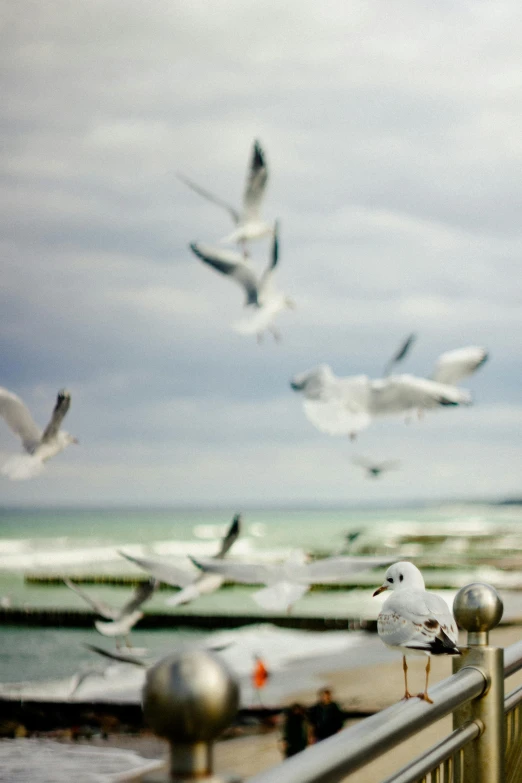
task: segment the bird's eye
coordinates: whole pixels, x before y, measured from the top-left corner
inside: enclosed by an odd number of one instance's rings
[[[400,582],[402,582],[404,577],[403,576],[401,573],[399,577]]]
[[[387,577],[387,581],[390,583],[393,583],[394,579],[393,581],[393,578],[389,577],[388,579]]]

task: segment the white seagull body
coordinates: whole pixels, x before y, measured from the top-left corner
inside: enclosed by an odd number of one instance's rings
[[[227,561],[217,561],[209,559],[193,559],[194,563],[206,573],[222,575],[223,579],[244,584],[261,584],[266,586],[252,595],[253,599],[264,609],[290,612],[292,605],[305,594],[313,584],[331,584],[342,583],[351,574],[393,562],[394,557],[334,557],[307,563],[304,553],[296,552],[282,564],[272,565],[252,563],[238,563]]]
[[[225,237],[220,241],[241,243],[246,253],[246,241],[259,239],[273,233],[273,227],[261,218],[261,208],[266,188],[268,177],[268,171],[264,154],[259,142],[255,140],[243,198],[243,204],[241,212],[223,200],[204,189],[183,175],[178,174],[178,178],[200,195],[228,212],[236,226],[233,232]]]
[[[483,365],[488,360],[488,353],[484,348],[476,346],[467,347],[446,352],[440,355],[436,363],[432,378],[436,382],[448,384],[456,384],[461,380],[471,375]]]
[[[150,579],[145,583],[138,585],[131,598],[120,610],[92,597],[72,581],[64,579],[65,584],[91,606],[94,612],[108,622],[95,619],[95,627],[103,636],[116,637],[117,641],[117,647],[119,647],[119,638],[124,637],[129,647],[128,635],[137,622],[144,616],[140,608],[146,601],[150,599],[159,585],[159,581],[155,579]]]
[[[393,591],[392,595],[385,601],[378,616],[378,635],[388,647],[400,650],[403,654],[403,666],[405,682],[405,699],[410,698],[412,694],[408,692],[406,654],[443,655],[460,655],[457,645],[458,630],[451,611],[445,601],[435,594],[425,590],[424,580],[420,571],[412,563],[404,561],[393,565],[387,570],[383,584],[374,592],[374,596],[385,590]],[[427,692],[431,658],[427,658],[425,691],[417,696],[432,703]]]
[[[410,375],[391,375],[386,378],[373,380],[365,375],[338,378],[328,365],[322,365],[294,377],[290,384],[294,390],[303,394],[303,406],[307,417],[320,431],[333,435],[349,435],[353,437],[368,426],[374,417],[402,414],[413,409],[424,409],[446,406],[468,405],[472,403],[469,392],[455,387]]]
[[[233,328],[241,334],[257,334],[259,338],[265,330],[271,331],[277,340],[280,336],[273,324],[276,317],[283,309],[295,307],[294,302],[273,287],[273,275],[279,260],[279,240],[278,227],[276,223],[269,262],[262,275],[258,277],[249,264],[237,253],[195,243],[191,244],[190,248],[196,256],[222,274],[227,276],[241,287],[245,293],[245,306],[251,311],[252,315],[234,324]]]
[[[174,586],[183,588],[177,593],[166,600],[166,604],[176,606],[189,603],[202,595],[210,594],[218,590],[226,579],[222,575],[211,573],[191,572],[164,561],[155,558],[141,557],[136,557],[120,552],[124,557],[137,565],[159,581]],[[228,552],[239,536],[241,528],[241,514],[236,514],[223,540],[219,551],[214,559],[221,560]]]
[[[42,470],[45,462],[62,451],[72,443],[78,443],[78,440],[59,428],[70,406],[71,396],[67,391],[62,390],[58,393],[56,403],[49,423],[43,432],[34,421],[27,407],[18,396],[4,388],[0,387],[0,415],[13,432],[20,437],[26,454],[13,456],[4,464],[1,470],[2,474],[13,480],[24,480],[39,474]]]

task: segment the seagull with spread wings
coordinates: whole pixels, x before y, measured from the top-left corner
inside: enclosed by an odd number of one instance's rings
[[[318,430],[333,435],[349,435],[353,440],[359,432],[368,427],[375,417],[398,415],[411,410],[471,404],[471,396],[467,390],[406,374],[389,376],[385,378],[372,380],[365,375],[338,378],[328,365],[322,365],[295,376],[290,383],[292,389],[302,394],[305,415]]]
[[[156,558],[131,556],[121,551],[124,557],[135,564],[160,581],[173,586],[180,587],[180,591],[167,600],[167,604],[176,606],[189,603],[202,595],[213,593],[220,588],[224,581],[223,577],[217,574],[184,569]],[[236,514],[222,542],[219,550],[213,559],[222,560],[226,555],[240,535],[242,519],[240,514]]]
[[[397,558],[387,556],[353,556],[327,558],[308,563],[303,552],[297,550],[282,564],[275,564],[242,563],[199,558],[190,558],[204,573],[219,575],[225,580],[246,584],[261,584],[265,587],[255,592],[252,597],[261,607],[269,611],[285,611],[289,614],[294,604],[310,589],[313,584],[341,584],[352,574],[388,564]]]
[[[256,334],[259,342],[265,329],[270,331],[276,340],[280,340],[280,334],[273,324],[277,315],[286,308],[294,309],[295,305],[291,299],[273,287],[273,276],[279,261],[279,229],[276,223],[268,266],[259,278],[248,263],[238,254],[230,251],[226,251],[192,242],[190,247],[194,254],[204,262],[239,285],[245,291],[245,304],[251,315],[234,324],[233,329],[242,334]]]
[[[388,460],[377,462],[361,456],[357,456],[352,459],[352,463],[364,469],[368,478],[377,478],[384,473],[389,471],[398,469],[400,465],[400,462],[396,460]]]
[[[124,638],[128,648],[131,647],[129,636],[131,630],[143,616],[141,606],[152,597],[159,585],[159,581],[153,578],[137,586],[129,601],[120,609],[112,607],[106,603],[92,597],[69,579],[64,579],[65,584],[91,606],[93,612],[107,622],[97,619],[94,624],[96,628],[102,635],[116,638],[116,648],[120,648],[119,638]]]
[[[251,240],[259,239],[273,233],[273,227],[261,218],[261,208],[265,193],[268,177],[268,171],[264,152],[257,139],[254,143],[241,210],[236,209],[225,201],[204,189],[183,175],[178,173],[178,178],[199,195],[226,210],[231,217],[236,227],[232,233],[223,238],[222,242],[238,243],[242,245],[244,256],[247,256],[246,243]]]
[[[37,475],[42,471],[44,463],[62,451],[72,443],[78,443],[77,439],[66,432],[60,429],[63,420],[69,409],[72,397],[68,391],[62,390],[58,393],[56,403],[49,423],[43,432],[34,421],[28,408],[18,396],[4,388],[0,387],[0,415],[12,431],[19,436],[26,454],[13,456],[1,467],[1,473],[13,480],[24,480]]]

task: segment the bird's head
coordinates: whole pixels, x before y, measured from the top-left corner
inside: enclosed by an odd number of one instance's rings
[[[415,565],[407,561],[401,561],[390,566],[386,572],[384,580],[382,585],[374,591],[373,596],[375,596],[386,590],[398,590],[407,588],[424,590],[424,580],[420,571]]]

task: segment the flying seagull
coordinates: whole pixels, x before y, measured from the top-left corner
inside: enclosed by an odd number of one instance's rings
[[[410,562],[403,561],[394,564],[387,570],[383,584],[373,593],[374,597],[386,589],[394,592],[384,603],[378,617],[378,635],[388,647],[400,650],[403,654],[403,665],[405,688],[404,698],[409,699],[413,695],[408,691],[406,654],[428,655],[424,693],[416,694],[423,700],[433,703],[428,694],[428,684],[431,655],[459,655],[457,626],[448,605],[442,598],[433,593],[426,591],[423,577],[418,568]]]
[[[127,647],[131,647],[129,636],[131,630],[142,617],[143,613],[140,608],[146,601],[150,599],[159,585],[159,581],[155,579],[150,579],[136,588],[130,600],[119,610],[102,601],[93,598],[72,581],[68,579],[63,579],[66,585],[88,603],[97,615],[107,621],[95,620],[95,627],[102,635],[116,638],[116,647],[120,648],[119,638],[125,638]]]
[[[196,256],[222,274],[227,276],[241,287],[245,293],[245,305],[252,315],[234,324],[233,329],[242,334],[256,334],[259,341],[265,330],[269,330],[277,341],[281,338],[273,323],[278,313],[287,308],[293,309],[295,305],[293,301],[273,287],[273,276],[279,260],[279,230],[276,222],[268,266],[259,278],[249,264],[245,262],[239,254],[195,243],[190,244],[190,248]]]
[[[363,468],[366,472],[368,478],[378,478],[382,473],[398,469],[400,463],[396,460],[390,460],[377,462],[361,457],[355,457],[351,460],[353,464]]]
[[[449,385],[406,374],[389,376],[385,378],[372,380],[366,375],[351,376],[342,378],[337,377],[328,365],[321,365],[292,378],[290,384],[292,389],[302,394],[305,414],[315,427],[321,431],[333,435],[349,435],[353,440],[358,433],[370,425],[374,417],[402,414],[410,410],[471,404],[471,397],[468,391]]]
[[[388,376],[395,364],[399,363],[405,359],[417,337],[415,333],[411,333],[401,344],[399,348],[393,356],[389,360],[384,370],[384,377]]]
[[[227,580],[244,584],[262,584],[264,588],[254,593],[252,597],[262,608],[271,611],[285,611],[289,613],[294,603],[304,595],[313,584],[341,584],[352,574],[393,562],[395,558],[388,556],[352,556],[327,558],[308,563],[303,552],[297,550],[282,564],[241,563],[199,558],[190,558],[205,573],[220,575]]]
[[[19,436],[26,454],[13,456],[4,464],[1,470],[2,474],[13,480],[22,480],[30,478],[40,473],[43,468],[43,463],[59,453],[72,443],[78,443],[77,439],[59,428],[69,409],[71,401],[70,393],[65,390],[59,391],[50,422],[43,432],[34,421],[29,410],[18,396],[4,388],[0,387],[0,414],[12,431]]]
[[[124,557],[134,563],[160,581],[170,585],[183,588],[167,600],[167,604],[176,606],[186,604],[205,594],[210,594],[219,589],[224,582],[224,578],[217,574],[190,571],[178,567],[159,559],[144,557],[137,557],[121,552]],[[222,542],[219,550],[213,559],[222,560],[240,535],[242,518],[240,514],[236,514]]]
[[[268,178],[268,171],[264,153],[257,139],[253,146],[251,161],[247,175],[246,187],[244,192],[242,209],[238,210],[223,200],[204,189],[183,175],[178,173],[178,178],[194,191],[206,199],[226,210],[231,217],[236,227],[232,233],[223,238],[222,242],[234,242],[241,243],[245,257],[246,253],[246,241],[259,239],[273,233],[273,229],[271,225],[261,219],[260,214]]]

